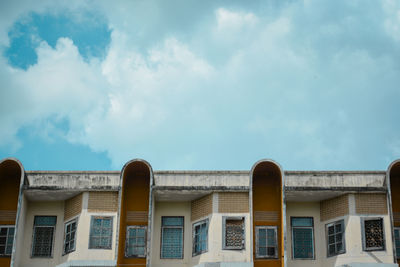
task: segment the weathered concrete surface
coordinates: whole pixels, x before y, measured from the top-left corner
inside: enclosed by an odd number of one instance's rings
[[[116,171],[112,172],[90,171],[58,171],[49,171],[45,172],[41,171],[32,171],[27,173],[27,178],[29,182],[29,189],[48,189],[59,190],[63,189],[80,190],[118,190],[120,182],[120,172]]]

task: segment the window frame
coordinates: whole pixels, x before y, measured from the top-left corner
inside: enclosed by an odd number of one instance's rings
[[[78,225],[78,217],[77,217],[65,222],[64,227],[64,237],[63,248],[63,252],[62,254],[63,256],[73,252],[76,250],[77,233]],[[65,250],[66,243],[67,229],[68,225],[72,225],[74,222],[76,226],[74,236],[74,248],[69,250],[67,253]],[[71,241],[70,239],[69,244]]]
[[[185,244],[184,246],[185,222],[185,217],[183,216],[161,216],[161,231],[160,238],[161,236],[160,249],[160,259],[173,260],[180,259],[184,259],[184,250]],[[182,246],[182,250],[181,257],[179,258],[169,258],[163,257],[162,248],[163,250],[163,237],[164,233],[163,229],[165,228],[181,228],[182,230],[182,243],[181,241]],[[182,218],[183,220],[182,226],[163,226],[163,218]]]
[[[56,232],[57,218],[57,216],[51,215],[36,215],[34,216],[33,227],[32,237],[31,252],[31,258],[53,258],[54,256],[54,248]],[[34,255],[34,249],[36,242],[35,243],[36,228],[53,228],[53,236],[51,242],[51,252],[49,256],[38,256]],[[54,225],[52,226],[48,225],[44,226],[35,225],[35,218],[37,217],[55,217],[56,219],[56,221]]]
[[[327,248],[327,257],[331,257],[346,253],[345,231],[345,229],[344,218],[330,223],[327,223],[325,226],[325,233]],[[338,225],[341,224],[342,226],[342,230],[341,232],[342,236],[342,240],[343,248],[340,252],[336,251],[336,244],[339,242],[336,242],[336,234],[337,236],[336,229],[336,225]],[[335,253],[331,254],[330,255],[329,246],[331,245],[329,242],[329,230],[328,228],[330,227],[333,226],[335,231],[333,235],[335,236],[335,242],[333,243],[335,246]]]
[[[208,239],[209,227],[209,218],[196,222],[192,224],[192,255],[193,257],[208,252],[208,245],[209,237]],[[196,233],[195,232],[197,226],[200,226],[200,230],[201,229],[201,225],[205,224],[206,224],[206,246],[205,250],[203,250],[196,252],[195,249],[196,248],[195,237]]]
[[[256,258],[263,259],[277,259],[278,257],[278,237],[277,239],[278,231],[278,226],[255,226],[256,236],[256,248],[255,246],[256,252]],[[274,249],[275,247],[275,254],[272,256],[268,255],[260,255],[259,252],[259,230],[261,230],[262,229],[266,229],[264,230],[272,229],[274,230],[275,244]],[[271,247],[273,246],[268,246],[267,237],[266,240],[266,248]]]
[[[399,261],[400,257],[400,253],[397,253],[396,240],[396,233],[394,232],[398,231],[399,240],[400,242],[400,227],[393,227],[393,231],[394,245],[396,253],[396,259],[398,259]],[[399,245],[399,249],[400,251],[400,247]]]
[[[315,244],[314,225],[314,217],[306,216],[292,216],[294,217],[290,217],[291,229],[291,235],[292,243],[291,241],[292,251],[292,259],[295,260],[315,260]],[[308,258],[301,258],[295,257],[294,248],[295,250],[294,241],[294,235],[293,233],[295,229],[311,229],[312,237],[312,257]],[[312,226],[293,226],[293,220],[296,219],[301,219],[303,218],[312,219]]]
[[[124,254],[125,258],[146,258],[147,252],[147,225],[127,225],[126,228],[125,247],[125,252]],[[129,255],[128,256],[128,251],[129,233],[129,229],[143,229],[145,230],[144,243],[145,243],[144,248],[144,254],[142,255],[137,254]]]
[[[113,224],[114,216],[103,216],[93,215],[92,214],[90,223],[89,240],[88,249],[100,249],[111,250],[113,245]],[[110,246],[108,247],[93,247],[92,244],[91,240],[93,228],[93,223],[94,219],[102,219],[102,220],[106,219],[110,219],[111,221],[111,227],[110,225],[111,230],[110,235],[111,239]]]
[[[362,243],[363,251],[368,251],[366,252],[375,251],[386,251],[386,239],[385,235],[384,218],[382,217],[362,217],[361,219],[360,217],[361,223],[361,231],[362,231],[361,235],[362,239]],[[374,220],[380,220],[381,222],[382,228],[382,232],[383,246],[381,247],[376,247],[368,248],[366,247],[365,224],[366,221],[371,221]]]
[[[7,228],[7,234],[5,235],[6,241],[5,239],[4,250],[4,254],[0,254],[0,257],[11,257],[12,255],[12,250],[14,243],[15,229],[15,225],[0,225],[0,231],[2,227],[3,228]],[[7,245],[9,238],[9,231],[12,227],[14,230],[14,232],[12,236],[13,242],[12,240],[11,247],[11,254],[7,254],[7,247],[10,247]]]
[[[246,238],[245,230],[246,228],[246,221],[245,216],[223,216],[222,219],[222,242],[223,240],[222,249],[225,250],[245,250]],[[226,246],[226,221],[228,220],[232,220],[243,221],[242,230],[242,246],[240,247]]]

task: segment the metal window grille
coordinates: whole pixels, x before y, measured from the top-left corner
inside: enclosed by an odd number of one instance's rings
[[[208,219],[193,224],[193,253],[192,251],[193,256],[201,254],[208,251]]]
[[[344,224],[344,220],[340,220],[326,225],[327,242],[328,256],[332,256],[340,254],[345,253],[345,248],[344,231],[345,233]]]
[[[275,226],[256,226],[256,258],[277,258],[278,256],[277,233],[277,227]]]
[[[57,217],[55,216],[35,216],[34,221],[33,241],[32,250],[32,257],[52,257],[53,243],[55,228]]]
[[[1,226],[0,229],[0,256],[11,256],[12,252],[12,248],[13,244],[14,233],[15,227],[13,226]]]
[[[314,259],[314,247],[313,224],[313,217],[291,217],[292,235],[292,254],[294,259]]]
[[[245,225],[244,221],[244,217],[223,217],[223,249],[237,249],[239,250],[244,249],[245,240],[244,229],[244,225]]]
[[[398,260],[400,257],[400,228],[394,228],[394,232],[395,242],[396,254]]]
[[[161,254],[161,258],[166,259],[183,259],[183,243],[184,217],[162,217],[162,227],[161,231],[162,233]]]
[[[65,231],[64,250],[64,254],[67,254],[75,250],[76,240],[76,235],[77,221],[76,219],[74,220],[69,222],[65,224]]]
[[[362,227],[363,231],[363,246],[364,250],[368,251],[377,250],[384,250],[385,248],[384,232],[383,223],[383,219],[381,218],[362,218],[363,223]]]
[[[125,255],[127,257],[146,257],[146,237],[147,227],[145,226],[127,226],[126,238]]]
[[[91,221],[90,235],[89,242],[89,249],[111,249],[112,247],[112,230],[113,218],[111,217],[102,217],[92,216]]]

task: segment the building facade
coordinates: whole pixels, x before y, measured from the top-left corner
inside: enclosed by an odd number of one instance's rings
[[[105,266],[197,267],[326,266],[366,266],[387,267],[398,266],[397,259],[400,255],[400,160],[392,162],[387,171],[285,171],[273,160],[262,160],[255,163],[249,171],[154,171],[148,162],[138,159],[127,162],[121,171],[25,171],[22,164],[14,157],[0,160],[0,266],[30,267]]]

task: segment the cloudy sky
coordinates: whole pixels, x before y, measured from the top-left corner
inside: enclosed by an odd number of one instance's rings
[[[17,156],[28,170],[120,170],[125,162],[133,158],[144,158],[156,169],[229,169],[248,170],[260,158],[272,158],[288,170],[385,170],[393,159],[400,158],[400,2],[396,0],[323,1],[319,0],[209,1],[186,0],[83,1],[48,1],[0,1],[0,158]]]

